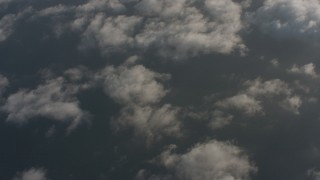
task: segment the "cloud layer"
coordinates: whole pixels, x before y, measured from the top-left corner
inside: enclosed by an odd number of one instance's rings
[[[0,141],[2,145],[0,152],[0,179],[29,180],[48,180],[47,172],[50,177],[61,180],[68,179],[84,180],[89,179],[188,180],[213,179],[222,180],[319,179],[320,153],[319,130],[320,126],[319,101],[320,89],[318,32],[320,20],[320,2],[316,0],[266,0],[262,1],[240,0],[124,0],[40,1],[0,0]],[[22,169],[26,167],[48,167],[48,171],[41,168]]]
[[[171,151],[175,149],[174,145],[169,146],[168,150],[162,152],[160,156],[155,159],[155,162],[159,163],[169,170],[171,174],[160,177],[156,175],[152,175],[146,178],[151,180],[160,179],[170,179],[201,180],[220,179],[218,180],[235,179],[250,179],[250,173],[254,172],[255,168],[250,162],[247,156],[243,152],[240,148],[229,143],[225,143],[217,141],[211,141],[201,144],[197,144],[186,153],[184,154],[177,154]],[[137,179],[141,179],[145,178],[146,171],[142,170],[137,175]]]
[[[84,118],[86,114],[79,106],[79,102],[76,98],[75,95],[78,91],[77,87],[69,86],[65,83],[62,77],[54,79],[49,80],[43,84],[32,90],[24,89],[10,95],[7,99],[5,103],[0,109],[8,114],[7,121],[19,124],[24,124],[33,118],[38,117],[43,117],[63,122],[65,121],[71,124],[68,128],[72,129],[76,127]]]
[[[94,76],[99,81],[101,81],[106,94],[123,106],[119,117],[116,122],[116,124],[129,126],[133,126],[137,134],[145,136],[148,144],[160,139],[164,136],[180,136],[180,123],[178,119],[179,108],[168,104],[164,104],[159,101],[165,96],[168,91],[164,87],[160,82],[167,80],[170,76],[167,74],[162,74],[154,72],[141,65],[136,65],[135,63],[136,57],[131,57],[123,64],[118,67],[108,66]]]
[[[46,176],[46,171],[44,169],[38,168],[31,168],[22,172],[17,173],[17,175],[11,180],[49,180]]]

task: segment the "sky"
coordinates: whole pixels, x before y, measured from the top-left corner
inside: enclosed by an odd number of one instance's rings
[[[320,0],[68,0],[0,0],[0,179],[7,180],[245,180],[320,180],[320,104],[319,100],[320,90]]]

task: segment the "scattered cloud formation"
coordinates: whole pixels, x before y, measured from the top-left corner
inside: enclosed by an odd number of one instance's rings
[[[224,127],[226,125],[230,124],[234,117],[233,115],[227,114],[222,111],[218,110],[214,110],[211,114],[210,120],[209,123],[209,127],[213,129],[216,129]]]
[[[311,63],[309,63],[299,67],[299,66],[295,64],[287,71],[293,74],[300,74],[308,76],[313,78],[317,78],[319,77],[315,69],[316,68],[315,64]]]
[[[320,4],[318,0],[265,0],[263,4],[257,11],[252,14],[254,20],[254,24],[260,26],[261,30],[268,34],[277,38],[289,38],[308,39],[313,38],[318,36],[318,32],[320,19],[320,15],[319,11],[320,7]]]
[[[284,100],[281,104],[282,107],[287,110],[295,114],[299,114],[299,109],[302,104],[302,101],[300,97],[298,96],[293,96],[291,97],[290,97]]]
[[[313,180],[319,180],[320,178],[320,172],[318,170],[314,169],[309,169],[307,172],[308,179]]]
[[[6,40],[11,34],[13,30],[13,26],[16,19],[16,16],[12,14],[7,15],[3,16],[0,20],[0,42]]]
[[[124,125],[129,126],[127,125],[134,127],[137,135],[142,135],[146,137],[146,143],[149,145],[155,142],[160,140],[164,137],[177,137],[181,136],[181,126],[180,122],[178,118],[179,111],[180,109],[169,104],[163,104],[165,105],[151,106],[128,106],[122,109],[120,117],[117,120],[120,125]]]
[[[118,102],[126,104],[136,104],[140,105],[151,104],[158,102],[161,98],[165,96],[167,91],[164,88],[160,81],[167,79],[170,75],[157,73],[150,70],[141,65],[134,65],[132,66],[122,65],[118,67],[108,66],[97,75],[97,78],[102,78],[103,82],[103,86],[105,90],[105,92]]]
[[[31,168],[27,170],[25,170],[22,172],[18,172],[14,178],[11,180],[49,180],[46,176],[46,170],[45,170],[41,168]]]
[[[0,179],[27,180],[48,180],[49,176],[60,180],[81,179],[194,180],[216,179],[221,180],[319,179],[319,115],[320,96],[319,54],[320,0],[114,0],[48,1],[0,0],[0,120],[0,141],[2,145],[0,149]],[[51,173],[42,168],[22,169],[31,165],[49,167]],[[72,132],[65,136],[65,131]]]
[[[15,26],[19,20],[20,20],[24,18],[28,15],[32,13],[33,9],[29,7],[20,12],[16,14],[11,14],[13,13],[6,14],[0,18],[0,43],[8,39],[15,30]],[[0,2],[0,6],[1,4],[3,2]]]
[[[279,79],[274,79],[266,81],[263,81],[259,78],[253,80],[248,80],[243,84],[246,89],[236,95],[217,102],[215,104],[217,107],[225,109],[234,109],[239,111],[247,115],[251,116],[259,114],[264,114],[265,112],[263,106],[264,102],[272,101],[272,105],[277,104],[281,107],[287,110],[296,114],[300,114],[298,110],[302,103],[302,102],[299,96],[293,94],[293,89],[289,87],[289,85]]]
[[[152,175],[148,177],[143,177],[148,174],[143,170],[137,174],[137,179],[142,179],[144,178],[149,180],[162,179],[192,180],[229,179],[250,179],[250,174],[255,172],[256,168],[250,161],[244,152],[240,148],[229,143],[222,142],[216,141],[211,141],[201,144],[197,144],[184,154],[177,154],[173,152],[176,146],[172,145],[167,150],[163,152],[155,159],[156,163],[159,163],[167,169],[171,174],[163,176]]]
[[[216,105],[221,108],[231,109],[235,109],[248,115],[254,115],[262,112],[262,109],[261,102],[257,100],[253,97],[249,96],[246,94],[239,94],[232,97],[226,99],[222,101],[217,102]]]
[[[71,130],[81,123],[85,118],[86,114],[79,106],[79,102],[75,96],[78,90],[78,87],[71,86],[65,83],[65,80],[61,77],[57,78],[48,80],[45,83],[40,85],[36,88],[31,90],[27,89],[23,89],[13,94],[9,95],[5,103],[0,109],[8,114],[7,121],[19,124],[24,124],[33,118],[38,117],[44,117],[63,122],[67,122],[70,123],[69,129]]]
[[[177,0],[171,1],[165,0],[153,1],[129,1],[107,0],[90,0],[82,4],[75,6],[59,5],[51,7],[45,8],[35,13],[34,18],[45,17],[53,17],[54,31],[59,34],[64,31],[73,31],[80,32],[82,37],[82,42],[79,49],[99,47],[103,53],[118,52],[125,52],[129,50],[134,50],[140,52],[155,50],[160,56],[173,59],[179,59],[191,57],[201,54],[219,53],[228,54],[236,50],[244,53],[246,48],[239,33],[245,28],[245,24],[242,20],[243,9],[248,6],[249,1],[243,1],[240,3],[230,0],[206,0],[199,2],[192,0]],[[69,21],[59,18],[58,17],[68,17]]]
[[[121,113],[117,120],[117,124],[135,127],[136,134],[145,136],[148,144],[160,139],[164,136],[181,136],[180,123],[178,119],[179,108],[168,104],[159,103],[164,96],[168,92],[160,82],[169,79],[171,75],[157,73],[150,70],[141,65],[136,65],[135,61],[137,57],[133,56],[128,59],[124,64],[117,67],[112,66],[108,66],[96,74],[95,77],[96,81],[101,81],[106,94],[123,106]]]
[[[4,76],[0,74],[0,95],[4,92],[6,88],[9,84],[9,80]]]

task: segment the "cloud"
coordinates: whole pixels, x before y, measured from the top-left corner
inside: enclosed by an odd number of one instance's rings
[[[259,78],[253,80],[249,80],[243,83],[243,86],[246,87],[244,90],[233,96],[217,102],[215,104],[217,107],[225,109],[234,109],[244,113],[245,114],[251,116],[259,114],[265,114],[264,106],[267,102],[271,102],[273,106],[276,104],[284,109],[289,111],[295,114],[299,114],[299,109],[302,104],[301,98],[297,95],[293,95],[293,89],[286,83],[279,79],[274,79],[266,81],[263,81]]]
[[[144,178],[150,180],[160,179],[195,180],[210,180],[212,179],[227,180],[244,179],[242,180],[250,179],[250,174],[256,171],[255,167],[249,160],[248,156],[238,147],[227,142],[209,141],[209,142],[201,144],[200,143],[191,148],[188,152],[181,154],[174,153],[175,145],[171,145],[167,150],[163,152],[156,158],[152,162],[159,164],[165,167],[169,173],[168,175],[148,175],[145,170],[140,171],[137,175],[137,179],[142,179]]]
[[[124,16],[109,17],[101,13],[94,16],[91,22],[83,34],[84,37],[82,46],[87,46],[87,42],[89,45],[97,41],[99,47],[105,52],[122,51],[126,51],[129,47],[134,45],[134,39],[133,34],[136,27],[138,26],[142,19],[140,17],[132,16],[128,16],[122,15]]]
[[[251,97],[246,94],[239,94],[234,96],[233,96],[226,99],[222,101],[218,101],[216,104],[215,102],[216,106],[217,106],[221,108],[232,109],[238,110],[248,115],[254,115],[258,113],[261,113],[263,108],[262,109],[261,102],[257,100],[253,97]]]
[[[16,15],[12,14],[10,14],[3,16],[0,20],[0,42],[4,41],[11,35],[13,31],[13,27],[15,22],[17,18]]]
[[[167,93],[168,92],[161,83],[171,77],[167,74],[163,74],[151,71],[142,65],[135,64],[137,56],[132,56],[125,63],[117,67],[112,66],[108,66],[95,75],[95,79],[102,84],[106,94],[112,98],[116,102],[123,106],[120,115],[116,120],[116,125],[127,127],[128,126],[133,127],[136,135],[141,135],[146,137],[147,145],[159,140],[165,136],[172,136],[176,137],[181,135],[180,123],[178,120],[178,116],[180,109],[169,104],[164,104],[160,102]]]
[[[245,27],[241,17],[245,2],[237,3],[231,0],[204,0],[199,3],[193,0],[175,0],[171,1],[167,0],[151,1],[144,0],[140,1],[96,0],[91,0],[83,4],[67,6],[65,5],[60,5],[43,9],[37,13],[39,17],[54,17],[57,15],[66,15],[67,19],[73,19],[65,21],[57,19],[53,20],[56,25],[62,26],[60,29],[76,31],[81,33],[82,38],[80,49],[85,49],[91,47],[99,47],[103,53],[130,51],[143,52],[151,50],[155,50],[160,55],[167,58],[176,59],[180,59],[195,56],[199,54],[204,54],[217,53],[228,54],[236,50],[245,51],[245,47],[239,34]]]
[[[184,109],[184,113],[186,117],[202,122],[207,123],[208,127],[214,130],[222,128],[229,124],[240,115],[245,115],[246,118],[251,117],[263,116],[267,113],[272,114],[275,106],[278,109],[287,111],[295,114],[299,114],[299,109],[303,102],[302,98],[294,93],[295,88],[293,88],[287,83],[279,79],[263,80],[260,77],[252,80],[247,80],[242,83],[242,89],[239,89],[234,95],[223,97],[224,93],[207,96],[206,95],[204,104],[199,108],[192,108],[194,107]]]
[[[22,172],[17,173],[17,175],[11,180],[49,180],[46,176],[46,170],[45,170],[41,168],[31,168],[27,170],[25,170]]]
[[[197,8],[193,2],[180,0],[173,1],[162,0],[160,1],[141,1],[136,7],[140,13],[145,16],[148,15],[149,17],[143,29],[136,36],[137,45],[146,48],[154,46],[154,47],[159,49],[160,54],[167,57],[180,58],[184,58],[189,55],[194,56],[199,54],[214,53],[230,53],[236,48],[240,48],[244,47],[238,34],[243,27],[241,20],[242,9],[240,5],[230,0],[225,1],[221,0],[207,0],[201,3],[201,7]]]
[[[258,79],[251,81],[250,80],[245,82],[244,85],[248,88],[245,90],[246,94],[247,94],[254,97],[263,96],[268,96],[283,95],[290,95],[292,90],[289,88],[288,84],[283,81],[279,79],[274,79],[266,81],[263,82],[260,78],[256,78]]]
[[[299,109],[302,104],[302,101],[300,97],[298,96],[291,96],[293,97],[286,98],[281,104],[283,108],[295,114],[299,114]]]
[[[316,98],[310,97],[303,92],[301,90],[300,86],[294,83],[291,85],[279,79],[264,80],[261,78],[257,78],[252,80],[247,80],[242,83],[242,87],[239,89],[232,95],[224,96],[231,93],[227,92],[217,93],[205,97],[202,105],[198,107],[191,106],[183,109],[184,116],[198,122],[205,123],[210,128],[214,130],[222,128],[230,124],[234,120],[236,120],[243,115],[246,119],[259,117],[267,115],[273,115],[278,114],[279,111],[292,113],[296,115],[300,115],[300,108],[304,101],[312,103],[312,102],[316,102]]]
[[[4,92],[6,88],[9,84],[9,80],[4,76],[0,74],[0,95]]]
[[[313,168],[314,169],[309,169],[307,172],[308,179],[313,180],[320,180],[320,172],[317,170]]]
[[[165,104],[161,106],[128,106],[122,109],[120,117],[116,120],[123,126],[129,126],[134,127],[136,135],[141,135],[146,137],[146,141],[148,145],[149,145],[160,140],[164,137],[177,137],[181,136],[181,125],[178,120],[179,108],[173,106],[169,104]]]
[[[103,82],[103,86],[106,93],[115,100],[120,103],[127,104],[136,104],[141,105],[152,104],[160,101],[160,99],[166,95],[167,91],[160,82],[168,78],[170,75],[157,73],[150,70],[141,65],[134,65],[132,66],[122,65],[118,67],[111,66],[107,66],[104,70],[97,74],[96,78],[99,79],[101,78]]]
[[[264,32],[274,37],[282,39],[284,38],[301,39],[308,39],[313,38],[318,36],[318,32],[320,20],[320,4],[318,0],[265,0],[263,4],[257,11],[252,14],[253,22],[256,25]]]
[[[210,122],[209,123],[209,127],[213,129],[216,129],[224,127],[226,125],[227,125],[233,120],[234,116],[229,114],[227,114],[222,111],[218,110],[214,110],[211,114]]]
[[[8,114],[7,121],[19,124],[23,124],[27,123],[31,119],[37,117],[44,117],[63,122],[69,122],[70,124],[69,128],[70,130],[74,128],[81,123],[84,118],[86,114],[79,106],[79,102],[74,95],[78,92],[78,87],[73,86],[66,84],[64,79],[61,77],[57,77],[59,78],[47,80],[44,84],[40,84],[37,88],[31,90],[27,89],[20,90],[13,94],[9,95],[5,103],[0,109]]]
[[[6,14],[1,18],[0,19],[0,42],[2,42],[8,39],[14,31],[15,29],[15,27],[18,21],[26,17],[27,17],[28,14],[32,13],[33,9],[29,7],[16,14],[11,14],[13,13],[7,14]],[[1,1],[0,4],[1,6]]]
[[[125,11],[126,9],[125,5],[123,3],[127,2],[125,1],[127,0],[90,0],[85,3],[78,6],[77,7],[78,12],[86,13],[91,12],[89,13],[101,12],[108,11],[105,13],[119,13]],[[130,2],[129,0],[128,2]]]
[[[294,64],[288,71],[289,73],[296,74],[300,74],[308,76],[312,78],[318,78],[319,76],[315,70],[316,67],[315,64],[311,63],[309,63],[299,67],[298,65]]]

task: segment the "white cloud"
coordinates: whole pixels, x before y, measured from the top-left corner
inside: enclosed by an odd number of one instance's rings
[[[38,168],[32,168],[27,170],[26,170],[22,172],[17,173],[17,175],[11,180],[49,180],[46,176],[46,171],[44,169]]]
[[[108,13],[116,13],[123,12],[127,8],[121,3],[125,1],[119,0],[89,0],[84,4],[80,5],[77,7],[77,11],[80,13],[90,13],[101,12],[105,11]]]
[[[309,179],[310,177],[310,180],[320,180],[320,171],[319,171],[315,169],[310,169],[307,171],[307,175]]]
[[[184,58],[188,56],[194,56],[199,54],[214,53],[230,53],[236,48],[242,48],[244,47],[238,34],[243,27],[241,20],[241,16],[242,10],[241,5],[229,0],[208,0],[204,1],[202,7],[197,8],[192,1],[176,0],[174,2],[165,0],[159,1],[142,1],[136,6],[140,15],[148,17],[143,29],[139,32],[137,34],[135,38],[138,46],[147,49],[150,47],[155,47],[162,56],[173,58]]]
[[[227,114],[222,111],[218,110],[214,110],[211,115],[212,116],[209,123],[209,127],[213,129],[217,129],[222,127],[230,123],[233,119],[233,115]]]
[[[293,89],[286,83],[278,79],[274,79],[266,81],[263,81],[259,78],[253,80],[249,80],[243,83],[246,88],[235,95],[224,99],[217,102],[215,104],[216,107],[224,109],[233,109],[238,110],[243,113],[251,116],[259,114],[265,114],[264,106],[265,102],[270,102],[274,105],[276,105],[295,114],[299,114],[299,109],[302,104],[301,98],[297,95],[293,95]]]
[[[278,38],[304,38],[317,37],[319,32],[318,32],[320,20],[320,4],[318,0],[266,0],[263,4],[256,12],[252,14],[253,23],[259,26],[261,30],[269,34]]]
[[[97,79],[102,79],[104,86],[105,92],[118,102],[125,104],[135,104],[142,105],[159,102],[160,99],[166,95],[167,91],[159,81],[169,78],[167,74],[162,74],[154,72],[148,69],[141,65],[137,65],[129,66],[123,65],[118,67],[108,66],[97,75]]]
[[[167,74],[162,74],[154,72],[141,65],[136,65],[135,62],[137,58],[136,56],[130,58],[123,64],[117,67],[112,66],[108,66],[95,75],[95,79],[102,84],[106,94],[110,96],[115,101],[123,106],[120,115],[116,120],[116,125],[133,127],[136,135],[141,135],[146,137],[147,144],[149,145],[165,136],[172,136],[177,137],[181,135],[180,123],[177,117],[180,109],[169,104],[160,103],[161,100],[168,92],[161,83],[163,81],[171,77]]]
[[[0,18],[0,42],[7,40],[11,35],[14,32],[17,21],[23,18],[27,15],[33,11],[32,8],[27,8],[22,11],[16,14],[7,14]],[[1,1],[0,4],[1,6]]]
[[[91,44],[97,42],[99,47],[101,47],[103,52],[118,51],[124,51],[134,45],[134,36],[133,38],[135,28],[137,27],[142,19],[136,16],[121,16],[109,17],[104,14],[100,13],[94,17],[84,33],[83,34],[84,37],[82,46],[84,47],[88,45],[85,43]]]
[[[257,100],[253,97],[249,96],[246,94],[239,94],[225,99],[226,100],[218,101],[216,104],[215,102],[216,106],[223,108],[239,110],[239,111],[243,112],[243,113],[251,116],[257,114],[262,113],[263,109],[261,105],[261,102]]]
[[[269,62],[271,63],[273,67],[279,67],[280,64],[278,59],[273,59]]]
[[[4,92],[6,88],[9,84],[9,80],[4,76],[0,74],[0,95]]]
[[[142,135],[146,137],[146,141],[148,145],[152,144],[152,143],[161,139],[166,136],[177,137],[181,136],[181,125],[179,121],[177,116],[179,112],[179,108],[173,106],[168,104],[161,106],[128,106],[122,109],[120,117],[116,120],[122,125],[126,125],[129,126],[134,127],[136,135]]]
[[[11,35],[13,31],[13,27],[16,20],[16,15],[12,14],[10,14],[3,16],[0,20],[0,42],[4,41]]]
[[[59,5],[46,8],[41,10],[37,12],[36,16],[53,16],[69,12],[73,9],[66,6],[59,4]]]
[[[301,74],[312,77],[313,78],[318,78],[319,76],[315,70],[316,66],[312,63],[309,63],[299,67],[299,66],[295,64],[287,71],[290,73],[297,74]]]
[[[221,128],[231,123],[235,118],[235,114],[239,113],[249,117],[259,116],[264,115],[269,112],[270,105],[272,106],[271,108],[277,107],[285,110],[295,114],[299,114],[299,109],[303,102],[300,96],[293,94],[294,90],[285,82],[279,79],[273,79],[264,81],[260,78],[256,78],[258,79],[244,81],[242,85],[244,89],[240,89],[236,94],[229,96],[220,99],[219,96],[207,96],[204,110],[194,110],[194,108],[186,109],[184,114],[191,119],[203,121],[208,123],[208,127],[214,130]]]
[[[283,108],[295,114],[299,114],[299,109],[302,104],[302,101],[300,97],[298,96],[291,96],[293,97],[289,97],[284,100],[281,104]]]
[[[83,120],[86,114],[79,106],[79,102],[74,95],[78,92],[78,87],[69,85],[66,84],[63,78],[59,77],[61,78],[52,79],[40,85],[36,88],[32,90],[24,89],[10,95],[7,99],[5,103],[1,108],[1,110],[8,113],[7,121],[20,124],[24,124],[34,117],[44,117],[49,118],[63,122],[70,122],[69,130],[70,130],[76,127]]]
[[[279,79],[274,79],[262,82],[263,81],[259,78],[258,78],[252,81],[247,81],[243,84],[248,87],[247,88],[245,91],[246,93],[247,94],[254,97],[261,96],[268,96],[283,95],[290,95],[292,90],[289,88],[288,84],[287,84]]]
[[[153,175],[148,178],[144,176],[147,174],[142,171],[140,171],[136,179],[143,179],[143,178],[151,180],[160,179],[165,179],[172,180],[170,179],[185,180],[209,180],[213,179],[224,180],[232,180],[241,179],[243,180],[250,179],[250,173],[255,172],[256,169],[249,160],[248,156],[238,147],[231,144],[217,141],[211,141],[202,144],[198,144],[192,148],[184,154],[178,154],[173,152],[176,147],[172,145],[165,151],[159,156],[152,161],[162,165],[168,170],[169,174],[165,176],[157,175]]]
[[[64,14],[73,12],[72,20],[66,23],[71,29],[82,33],[81,49],[94,46],[98,46],[104,53],[132,50],[143,51],[154,50],[162,56],[174,59],[181,59],[200,54],[217,53],[227,54],[232,52],[237,49],[244,53],[245,47],[239,34],[245,26],[241,19],[244,4],[250,1],[241,1],[241,3],[237,3],[231,0],[205,0],[199,3],[193,0],[153,0],[131,1],[130,6],[134,5],[134,9],[127,8],[128,1],[110,0],[91,0],[83,4],[76,6],[57,6],[48,8],[40,11],[39,15],[53,16],[56,14]]]

